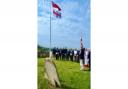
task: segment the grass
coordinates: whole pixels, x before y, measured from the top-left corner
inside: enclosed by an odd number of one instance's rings
[[[88,71],[81,71],[80,68],[79,63],[68,61],[64,61],[57,60],[53,61],[55,62],[59,75],[60,81],[62,88],[63,89],[90,89],[90,72]],[[38,89],[46,89],[48,88],[47,84],[48,85],[45,79],[44,78],[44,58],[39,58],[38,61]]]

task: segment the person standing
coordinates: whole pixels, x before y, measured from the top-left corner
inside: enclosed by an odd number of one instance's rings
[[[90,50],[88,55],[89,63],[89,70],[91,70],[91,52]]]
[[[80,70],[83,70],[84,68],[84,60],[85,48],[81,48],[80,53]]]
[[[85,70],[88,70],[89,66],[89,58],[88,60],[89,50],[87,49],[85,49],[84,60],[84,66]]]
[[[85,50],[83,46],[82,37],[80,39],[80,70],[83,70],[84,68],[84,54]]]

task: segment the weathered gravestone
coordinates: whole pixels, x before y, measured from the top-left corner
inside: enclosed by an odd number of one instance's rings
[[[61,87],[58,74],[55,64],[50,58],[46,58],[45,63],[44,69],[45,67],[44,71],[45,69],[45,77],[47,81],[48,79],[48,83],[54,87],[57,88],[57,87]]]

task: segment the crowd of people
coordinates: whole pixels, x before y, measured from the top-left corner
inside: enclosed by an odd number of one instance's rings
[[[78,49],[74,49],[60,48],[54,48],[52,49],[53,57],[55,57],[56,60],[66,60],[70,61],[79,62],[81,67],[81,71],[84,67],[84,66],[88,66],[90,69],[91,61],[90,63],[91,59],[91,50],[86,48],[83,48],[79,50]]]

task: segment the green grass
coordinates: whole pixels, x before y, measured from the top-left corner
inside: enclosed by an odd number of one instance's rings
[[[57,60],[53,61],[55,62],[59,75],[60,81],[62,88],[63,89],[90,89],[90,72],[88,71],[81,71],[80,68],[79,63],[68,61],[64,61]],[[38,61],[38,89],[47,89],[48,86],[46,85],[48,85],[45,79],[44,78],[44,60],[43,58],[39,58]]]

